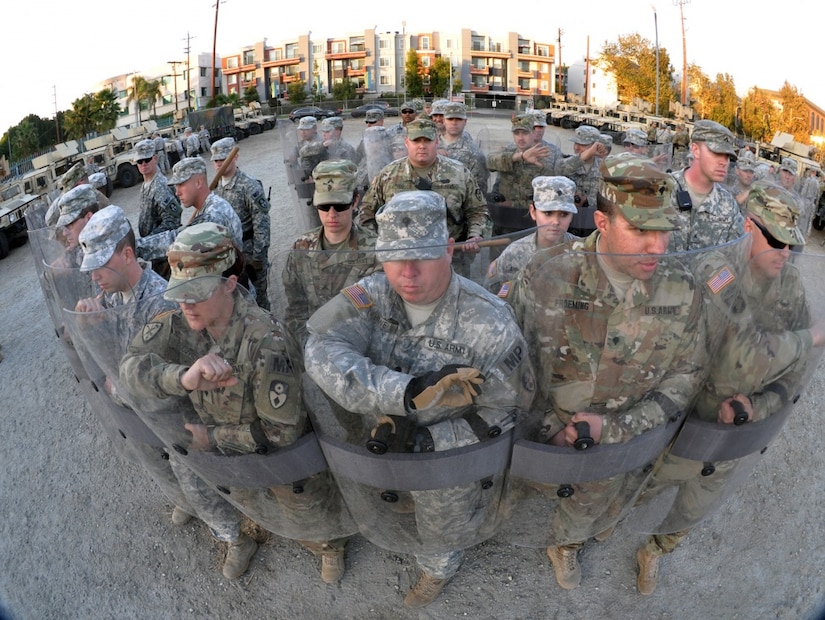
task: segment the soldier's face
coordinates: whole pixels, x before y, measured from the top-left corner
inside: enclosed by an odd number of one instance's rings
[[[413,140],[408,139],[410,138],[405,138],[405,146],[406,144],[409,159],[412,165],[417,168],[428,167],[436,161],[437,153],[438,143],[425,137],[420,137]]]
[[[449,118],[444,120],[445,124],[446,135],[453,137],[460,137],[465,129],[467,123],[467,119],[455,118]]]
[[[531,216],[538,226],[537,237],[539,247],[550,247],[561,242],[572,221],[573,214],[565,211],[554,211],[546,212],[538,210],[531,203],[530,208]]]
[[[635,279],[647,280],[653,276],[659,263],[659,257],[666,253],[671,233],[667,231],[642,230],[631,224],[622,214],[617,212],[610,218],[599,210],[594,215],[594,222],[601,235],[599,239],[599,252],[604,260],[613,268],[622,273]]]
[[[234,158],[224,171],[223,176],[225,177],[229,177],[233,175],[237,167],[237,158]],[[213,163],[216,173],[223,164],[225,160],[214,160]]]
[[[744,228],[746,233],[751,233],[752,239],[750,255],[751,259],[749,265],[751,271],[757,280],[771,280],[778,277],[791,255],[790,248],[786,245],[784,249],[777,249],[768,243],[765,233],[760,230],[749,216],[745,220]]]
[[[327,239],[335,242],[339,241],[338,237],[349,233],[352,226],[353,209],[351,205],[345,210],[340,212],[331,206],[326,212],[318,207],[317,212]]]
[[[710,150],[704,142],[693,143],[691,147],[694,158],[694,166],[698,166],[700,173],[709,181],[721,183],[725,181],[728,172],[730,160],[729,155],[725,153],[716,153]]]
[[[754,170],[744,170],[739,168],[735,168],[735,173],[740,182],[741,186],[746,187],[750,187],[754,180]]]
[[[546,128],[545,126],[537,125],[539,126],[534,126],[533,131],[534,137],[537,144],[542,141],[544,137]]]
[[[143,160],[139,160],[137,163],[138,170],[144,177],[148,175],[150,176],[155,174],[157,170],[157,156],[155,155],[148,159]]]
[[[197,176],[195,175],[183,182],[176,185],[175,188],[175,193],[180,200],[182,205],[186,207],[193,206],[197,192]]]
[[[439,299],[446,291],[452,276],[451,261],[454,247],[450,244],[445,255],[437,259],[425,260],[387,261],[383,263],[384,271],[391,286],[405,302],[423,305],[429,304]]]
[[[181,310],[190,328],[194,331],[208,330],[210,334],[215,334],[225,327],[232,313],[234,306],[232,292],[235,288],[237,277],[233,275],[220,283],[210,297],[203,301],[196,303],[178,302]]]
[[[525,150],[531,147],[535,144],[535,135],[529,131],[520,129],[513,132],[513,139],[515,144],[519,150]]]
[[[443,133],[445,126],[444,114],[432,114],[431,119],[437,126],[439,131]]]
[[[127,264],[126,249],[119,252],[116,251],[104,266],[91,272],[91,277],[93,281],[99,285],[102,290],[109,294],[121,291],[126,291],[129,287],[128,282],[123,274]]]
[[[82,231],[91,216],[90,212],[84,216],[77,219],[64,227],[64,237],[66,241],[66,249],[74,249],[78,244],[79,235]]]
[[[313,128],[307,129],[299,129],[299,136],[302,141],[310,140],[314,138],[317,134],[317,129]]]
[[[779,176],[779,180],[782,187],[788,190],[792,190],[794,185],[795,178],[794,174],[787,170],[781,169]]]

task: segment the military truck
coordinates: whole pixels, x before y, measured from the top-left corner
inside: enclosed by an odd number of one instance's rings
[[[240,109],[244,117],[249,123],[248,131],[252,135],[256,135],[264,131],[269,130],[275,127],[277,123],[276,116],[269,114],[264,114],[259,102],[253,101],[247,106],[242,106]],[[236,121],[239,115],[236,110]]]
[[[233,137],[240,140],[236,126],[234,113],[231,105],[226,105],[217,107],[198,110],[191,110],[187,113],[186,122],[187,126],[192,127],[193,131],[198,131],[202,125],[209,131],[210,135],[211,141],[226,137]]]
[[[4,185],[0,191],[0,259],[6,258],[9,254],[11,242],[17,237],[24,235],[27,229],[24,213],[29,204],[39,196],[22,192],[22,182],[18,181]]]

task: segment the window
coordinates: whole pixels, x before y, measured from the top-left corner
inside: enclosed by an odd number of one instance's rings
[[[237,57],[232,57],[228,59],[226,64],[227,68],[233,69],[238,67],[238,61]]]
[[[389,41],[385,39],[380,39],[379,42],[379,49],[387,49],[389,46]]]
[[[243,81],[246,82],[255,82],[255,72],[253,71],[248,71],[243,73]]]
[[[430,48],[430,37],[428,36],[422,36],[420,39],[420,43],[419,48],[423,50],[429,50]]]
[[[299,58],[299,47],[297,43],[294,43],[285,45],[285,58]]]
[[[345,53],[346,49],[344,42],[333,42],[331,46],[331,53],[336,54]]]
[[[379,66],[382,67],[389,67],[392,65],[391,60],[390,58],[382,57],[380,58],[379,59]]]
[[[313,44],[312,48],[313,54],[322,54],[323,52],[323,44]]]
[[[233,86],[237,84],[237,77],[239,77],[235,74],[231,75],[227,75],[227,84],[231,86]]]
[[[422,56],[421,59],[421,63],[423,67],[430,67],[431,63],[431,60],[429,56]]]
[[[248,50],[243,52],[243,64],[246,65],[255,64],[254,50]]]
[[[202,97],[206,97],[207,95],[207,88],[205,87],[201,87],[200,92],[201,90],[200,95]]]
[[[200,77],[204,78],[207,77],[207,72],[208,68],[206,67],[200,67],[199,70],[200,68],[199,74],[200,72]]]
[[[379,78],[379,83],[384,86],[389,85],[391,84],[389,76],[381,75]]]

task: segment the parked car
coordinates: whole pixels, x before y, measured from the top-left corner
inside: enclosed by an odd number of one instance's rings
[[[399,116],[399,112],[398,108],[390,107],[388,103],[381,101],[377,101],[364,104],[352,109],[350,113],[352,118],[360,118],[365,116],[367,111],[373,109],[379,109],[383,111],[385,116]]]
[[[294,109],[294,110],[289,113],[289,119],[293,122],[297,122],[301,118],[307,116],[312,116],[320,120],[331,117],[336,116],[337,112],[333,110],[325,109],[315,106],[307,106]]]

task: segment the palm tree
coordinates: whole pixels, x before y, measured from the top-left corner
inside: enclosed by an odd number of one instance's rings
[[[150,81],[146,81],[144,89],[143,98],[152,108],[153,116],[157,118],[156,109],[156,105],[157,101],[162,99],[162,92],[160,80],[152,80]]]
[[[121,113],[121,109],[116,91],[109,89],[103,89],[94,95],[96,105],[95,118],[98,133],[102,133],[114,128]]]
[[[138,123],[142,121],[140,114],[140,108],[143,101],[147,100],[146,93],[148,82],[143,76],[135,75],[132,80],[132,86],[128,88],[127,105],[135,101],[137,111]]]
[[[85,94],[84,96],[75,100],[72,104],[72,109],[65,112],[64,117],[64,127],[67,137],[78,139],[97,129],[97,124],[95,119],[95,115],[97,106],[93,95],[89,94]]]

